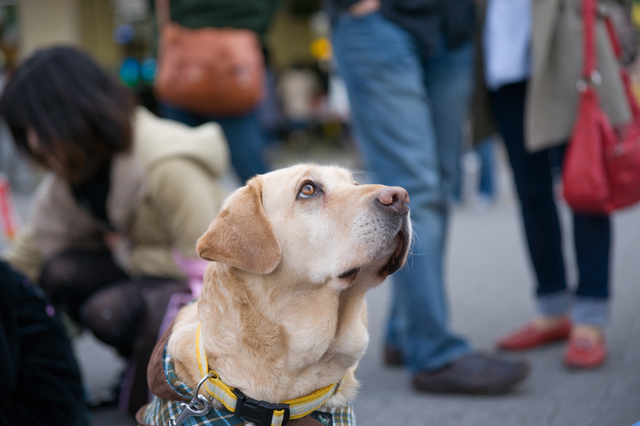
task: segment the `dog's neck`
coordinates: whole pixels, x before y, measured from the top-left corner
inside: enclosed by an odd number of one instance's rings
[[[339,292],[332,286],[325,284],[297,291],[291,289],[297,283],[282,283],[276,274],[259,282],[233,268],[218,263],[211,278],[203,288],[198,307],[198,317],[203,329],[203,340],[210,364],[231,386],[240,388],[249,396],[258,399],[272,400],[274,396],[280,401],[310,393],[319,388],[340,380],[349,368],[355,368],[367,345],[365,290],[356,285]],[[350,385],[355,388],[355,381]]]

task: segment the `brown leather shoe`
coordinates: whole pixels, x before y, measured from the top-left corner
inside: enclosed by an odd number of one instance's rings
[[[399,350],[389,346],[385,345],[383,349],[383,356],[384,364],[388,366],[398,367],[404,365],[404,360],[402,354]]]
[[[420,391],[442,393],[493,394],[506,392],[510,390],[527,376],[530,369],[528,363],[521,361],[505,361],[492,356],[479,353],[473,353],[458,360],[439,370],[432,372],[422,372],[413,376],[413,387]]]

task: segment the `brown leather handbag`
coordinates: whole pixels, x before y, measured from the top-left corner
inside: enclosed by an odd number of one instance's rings
[[[170,20],[169,0],[155,0],[158,25],[160,32],[158,59],[158,69],[154,86],[154,93],[159,101],[203,115],[231,116],[240,115],[249,111],[257,105],[264,95],[264,60],[260,42],[256,33],[247,29],[217,28],[207,27],[195,29],[185,28]]]

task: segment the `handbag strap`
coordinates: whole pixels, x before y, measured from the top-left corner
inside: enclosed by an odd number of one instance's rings
[[[618,33],[610,16],[605,19],[606,26],[608,33],[610,41],[611,41],[614,53],[619,62],[622,63],[623,56],[623,52],[622,45],[619,38]]]
[[[605,21],[609,37],[616,57],[621,65],[620,66],[620,73],[628,103],[631,110],[632,116],[637,123],[640,118],[640,106],[636,97],[633,92],[631,79],[629,74],[626,69],[622,64],[623,58],[623,52],[622,45],[618,36],[618,33],[611,18],[607,17]]]
[[[582,0],[583,35],[584,47],[584,62],[583,66],[582,77],[585,82],[593,82],[597,69],[595,28],[596,8],[596,0]]]
[[[156,23],[158,31],[161,31],[164,25],[170,21],[170,9],[169,0],[155,0]]]

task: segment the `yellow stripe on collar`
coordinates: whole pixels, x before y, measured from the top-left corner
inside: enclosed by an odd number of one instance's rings
[[[205,387],[208,393],[219,401],[230,411],[235,413],[238,401],[238,397],[233,388],[224,383],[215,371],[209,369],[205,350],[202,342],[201,329],[201,325],[199,323],[196,338],[196,353],[199,370],[202,377],[208,374],[213,375],[205,383]],[[311,413],[316,410],[321,406],[332,396],[341,390],[342,385],[344,381],[344,377],[337,383],[333,383],[306,396],[285,401],[281,404],[289,405],[290,419],[296,419],[301,418]],[[278,426],[282,425],[285,417],[285,409],[274,411],[270,426]]]

